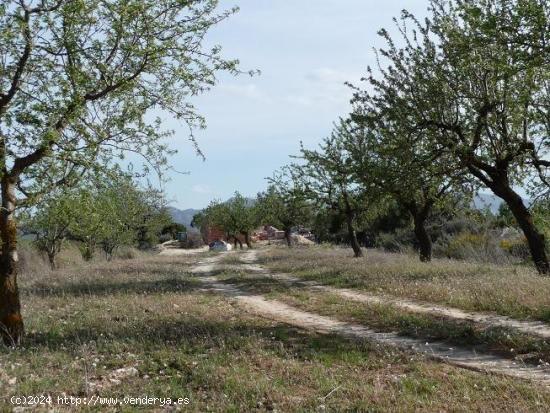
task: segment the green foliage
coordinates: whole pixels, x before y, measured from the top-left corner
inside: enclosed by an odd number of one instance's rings
[[[379,161],[383,186],[396,181],[399,197],[414,201],[420,193],[422,203],[452,185],[457,177],[460,185],[464,176],[472,186],[484,185],[508,204],[527,239],[537,268],[542,274],[550,271],[540,227],[535,224],[530,210],[522,201],[515,187],[521,185],[540,195],[549,189],[550,162],[546,160],[550,149],[548,115],[549,50],[547,37],[550,27],[550,7],[548,3],[535,0],[431,0],[430,16],[421,22],[405,10],[397,22],[401,42],[394,41],[386,29],[379,32],[388,45],[379,51],[378,72],[370,69],[367,78],[369,88],[355,90],[353,120],[372,129],[370,139],[382,144],[383,151]],[[355,144],[361,156],[363,147]]]
[[[497,215],[497,221],[500,226],[507,227],[517,226],[517,222],[516,222],[510,209],[505,203],[502,203],[499,207]]]
[[[313,215],[313,208],[308,196],[306,188],[297,180],[292,175],[286,167],[270,178],[270,184],[265,192],[258,194],[257,203],[258,213],[263,223],[275,226],[283,230],[289,234],[292,228],[299,225],[306,226],[311,222]]]
[[[171,223],[163,227],[161,231],[161,235],[166,235],[170,236],[170,239],[175,240],[178,234],[178,233],[187,232],[187,228],[182,224],[171,222]]]
[[[161,206],[162,201],[157,191],[139,189],[130,177],[115,170],[110,174],[88,179],[81,183],[81,187],[68,191],[58,191],[52,194],[33,210],[25,222],[25,231],[36,234],[36,244],[39,249],[48,255],[51,265],[55,266],[55,257],[60,251],[65,239],[70,238],[79,242],[79,248],[84,259],[91,260],[98,248],[102,248],[109,260],[120,246],[144,246],[146,241],[148,246],[154,245],[161,230],[171,221],[167,213]]]
[[[261,224],[261,217],[257,206],[250,200],[241,195],[239,192],[235,192],[234,196],[229,200],[225,202],[214,201],[203,211],[195,216],[192,224],[199,227],[203,230],[213,226],[217,227],[226,233],[227,238],[235,238],[242,234],[250,248],[251,244],[249,236],[251,231]]]
[[[34,211],[31,215],[27,215],[23,222],[24,232],[35,234],[36,238],[34,243],[38,250],[47,255],[49,261],[52,269],[56,267],[56,263],[55,259],[61,250],[66,239],[69,234],[69,229],[72,224],[78,220],[79,212],[75,208],[75,193],[56,191],[48,196]]]
[[[35,202],[40,195],[61,184],[76,184],[82,170],[104,166],[125,156],[129,152],[140,154],[147,159],[144,168],[154,167],[158,171],[166,165],[166,155],[171,153],[163,139],[173,133],[161,127],[160,119],[149,115],[153,108],[157,113],[168,113],[188,123],[190,127],[204,127],[204,119],[196,113],[188,98],[206,91],[216,83],[216,72],[225,71],[238,74],[237,61],[222,59],[219,46],[208,48],[202,44],[206,33],[214,26],[238,10],[217,11],[218,1],[126,0],[52,1],[30,2],[8,0],[4,2],[0,16],[0,34],[2,69],[0,73],[0,118],[4,147],[5,165],[14,165],[7,173],[19,178],[27,196],[26,202]]]
[[[540,200],[533,205],[533,212],[534,220],[538,228],[540,228],[545,236],[547,242],[547,246],[550,239],[550,199],[546,198]]]

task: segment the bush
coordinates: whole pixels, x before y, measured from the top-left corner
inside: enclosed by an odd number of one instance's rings
[[[477,256],[482,251],[486,252],[490,242],[488,238],[485,234],[475,234],[467,232],[466,233],[462,233],[450,239],[446,249],[445,254],[448,258],[461,259],[466,259],[471,258],[475,255]]]
[[[118,259],[126,260],[133,259],[140,257],[144,253],[131,246],[122,246],[115,251],[115,258]]]
[[[516,238],[514,239],[508,239],[500,241],[500,246],[503,250],[507,252],[512,256],[520,259],[525,260],[529,259],[530,255],[530,251],[525,238]]]
[[[498,234],[493,231],[481,233],[464,232],[453,236],[447,236],[440,239],[434,246],[434,256],[463,260],[469,260],[502,264],[525,259],[529,256],[527,251],[527,255],[525,255],[525,243],[514,240],[506,239],[502,240]]]
[[[42,273],[42,272],[51,270],[47,262],[44,258],[42,253],[30,242],[25,240],[21,240],[18,245],[18,249],[20,268],[20,272],[26,274]]]
[[[185,241],[181,241],[180,244],[181,247],[187,249],[198,248],[204,245],[204,242],[200,233],[192,232],[191,232],[187,234],[187,237]]]
[[[168,233],[164,234],[161,234],[158,238],[159,243],[164,243],[170,241],[174,240],[173,239],[172,235]]]
[[[382,233],[378,234],[376,241],[376,246],[386,251],[391,252],[404,252],[408,250],[415,244],[415,240],[414,233],[409,229],[399,229],[394,232],[388,233]]]

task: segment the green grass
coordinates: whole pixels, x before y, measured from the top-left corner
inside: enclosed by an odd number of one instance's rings
[[[547,389],[523,381],[475,373],[431,361],[384,346],[303,331],[249,314],[230,300],[203,290],[198,280],[188,274],[189,268],[197,258],[154,257],[106,264],[21,279],[27,330],[24,347],[14,350],[0,349],[0,410],[12,410],[8,400],[14,395],[37,395],[41,394],[82,396],[96,394],[102,397],[142,396],[191,398],[186,411],[320,411],[442,411],[454,408],[465,411],[539,411],[550,403],[550,394]],[[109,380],[118,368],[137,368],[137,374],[113,382]],[[94,407],[94,411],[136,411],[131,407],[119,408]]]
[[[285,248],[274,248],[263,250],[260,259],[261,263],[275,271],[291,273],[306,280],[314,280],[322,284],[342,287],[362,289],[372,292],[442,304],[473,311],[490,311],[520,319],[536,319],[550,322],[550,278],[539,276],[533,268],[522,266],[501,266],[443,259],[436,259],[430,263],[421,263],[416,256],[386,253],[370,249],[364,258],[354,259],[349,249],[320,246],[289,249]]]

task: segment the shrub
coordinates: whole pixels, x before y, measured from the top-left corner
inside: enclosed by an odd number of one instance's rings
[[[517,235],[517,232],[513,231],[492,230],[481,233],[464,232],[453,236],[446,236],[441,238],[434,245],[434,255],[440,257],[445,257],[454,259],[467,260],[496,263],[509,263],[529,260],[530,252],[527,244],[525,238]]]
[[[163,243],[168,241],[172,241],[173,239],[172,235],[168,233],[164,234],[161,234],[158,238],[159,243]]]
[[[378,234],[376,241],[376,246],[386,251],[391,252],[404,252],[408,250],[415,244],[415,240],[414,233],[409,229],[403,228],[390,233],[382,233]]]
[[[522,260],[527,260],[530,256],[530,252],[525,238],[516,238],[514,239],[505,239],[500,242],[500,246],[503,250],[507,252],[512,256],[518,258]]]
[[[192,232],[191,232],[187,234],[187,237],[185,241],[181,241],[180,244],[181,247],[187,249],[198,248],[204,245],[204,242],[200,233]]]

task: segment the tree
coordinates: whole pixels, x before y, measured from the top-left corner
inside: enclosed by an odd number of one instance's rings
[[[280,171],[275,173],[273,177],[269,179],[270,184],[265,192],[258,194],[257,201],[257,206],[259,215],[262,221],[283,229],[288,247],[292,247],[291,231],[293,227],[300,225],[306,225],[311,219],[312,215],[311,203],[309,202],[305,188],[297,181],[292,179],[292,175],[288,168],[284,168]]]
[[[73,219],[69,228],[70,236],[79,242],[82,255],[85,260],[92,259],[98,247],[102,249],[107,260],[111,260],[116,250],[121,246],[129,246],[136,245],[141,248],[149,247],[156,242],[162,229],[171,219],[159,206],[157,197],[162,196],[158,192],[139,188],[130,176],[119,173],[107,177],[91,180],[79,189],[74,208],[77,219]]]
[[[95,195],[90,187],[81,187],[76,189],[76,194],[72,201],[75,205],[70,208],[78,208],[78,212],[77,219],[72,221],[68,229],[71,239],[79,242],[78,246],[83,259],[88,262],[93,259],[100,242],[100,236],[102,229],[102,217],[101,210],[95,200]]]
[[[137,213],[137,248],[144,250],[149,249],[158,243],[163,228],[172,223],[172,218],[167,208],[165,197],[163,191],[149,187],[139,189],[137,195],[140,207]]]
[[[239,192],[235,192],[233,198],[226,202],[227,213],[229,224],[233,231],[237,232],[243,236],[248,248],[252,248],[252,245],[250,237],[250,232],[256,228],[260,223],[258,211],[255,205],[251,205],[251,201],[244,197]]]
[[[28,219],[24,221],[25,231],[36,235],[35,244],[40,251],[47,255],[52,270],[56,268],[56,257],[61,251],[63,245],[69,234],[69,228],[77,220],[78,212],[75,208],[77,205],[74,201],[74,194],[61,192],[58,191],[53,194],[48,195],[33,212]]]
[[[344,216],[349,240],[355,257],[362,257],[363,253],[357,238],[356,227],[356,221],[367,208],[370,201],[366,196],[366,192],[359,184],[353,172],[351,156],[342,143],[342,135],[347,133],[347,126],[344,121],[340,120],[330,137],[325,139],[321,145],[319,151],[307,150],[302,145],[300,159],[306,162],[302,164],[294,164],[291,169],[295,180],[302,180],[308,195],[316,202],[317,206],[337,211]]]
[[[550,274],[550,269],[544,236],[535,225],[532,213],[514,187],[537,175],[543,182],[550,163],[544,160],[549,148],[548,139],[548,63],[549,3],[538,0],[431,0],[431,18],[423,24],[405,11],[402,17],[403,25],[399,26],[405,46],[400,49],[385,30],[380,33],[388,42],[388,47],[379,53],[390,62],[384,67],[380,66],[379,76],[369,71],[370,91],[357,91],[355,98],[356,104],[362,105],[365,113],[372,111],[383,114],[385,119],[398,123],[411,134],[429,136],[429,148],[436,157],[441,156],[455,160],[456,169],[464,169],[477,182],[487,187],[508,205],[526,238],[536,267],[541,274]],[[407,30],[411,23],[414,31]]]
[[[0,322],[4,341],[10,344],[19,344],[23,331],[17,276],[18,264],[15,213],[17,206],[34,202],[52,187],[74,182],[83,169],[105,164],[126,152],[142,154],[155,169],[166,164],[167,147],[162,139],[170,133],[160,128],[160,119],[151,123],[149,114],[152,109],[165,112],[194,126],[203,126],[203,120],[188,102],[188,97],[202,93],[215,83],[216,72],[222,70],[237,73],[237,62],[223,60],[219,46],[207,51],[202,45],[207,31],[234,11],[216,13],[217,0],[178,1],[168,0],[27,0],[6,0],[0,6],[0,170],[1,201],[0,236],[2,243],[2,259],[0,265]]]
[[[427,228],[428,221],[436,208],[439,212],[453,210],[456,205],[453,194],[462,193],[466,197],[470,192],[465,182],[465,170],[455,167],[453,159],[440,155],[435,158],[430,148],[430,136],[425,132],[418,134],[412,133],[403,128],[400,122],[395,122],[387,118],[384,113],[372,107],[367,115],[355,112],[345,127],[346,133],[342,134],[344,146],[349,153],[355,175],[362,181],[365,188],[377,187],[378,191],[370,191],[389,195],[410,214],[419,248],[419,257],[422,262],[429,262],[432,258],[432,240]]]
[[[239,192],[235,192],[234,196],[229,200],[225,202],[212,202],[201,214],[194,217],[193,224],[202,227],[215,226],[224,231],[228,240],[233,238],[235,242],[235,246],[240,243],[241,250],[243,246],[239,235],[243,236],[248,248],[252,248],[250,233],[259,223],[259,216],[257,212],[257,208],[251,204],[251,201],[242,196]]]

